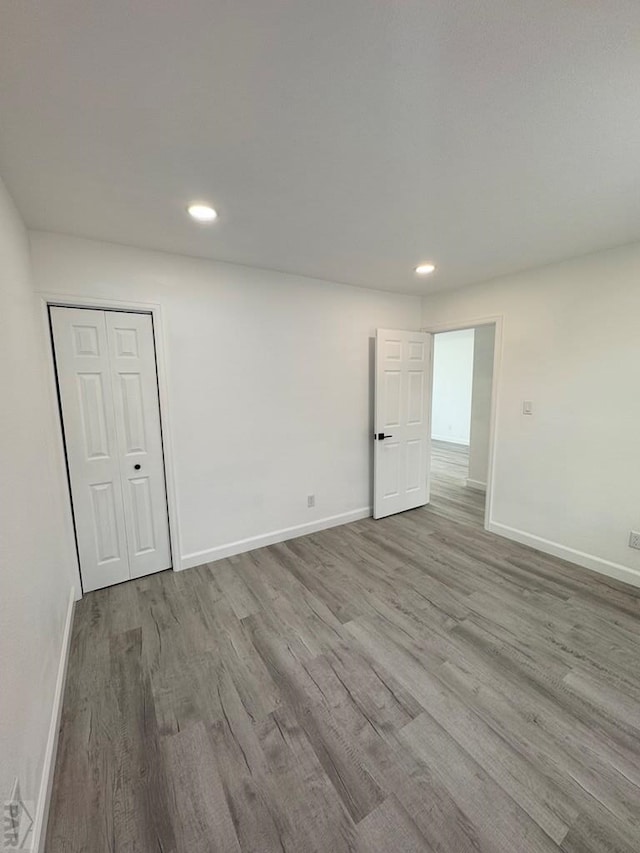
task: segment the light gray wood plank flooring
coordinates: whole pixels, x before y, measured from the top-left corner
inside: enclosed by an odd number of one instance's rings
[[[368,519],[181,573],[165,573],[87,595],[77,606],[46,849],[50,852],[172,851],[415,853],[634,852],[640,848],[640,592],[487,533],[482,528],[483,496],[464,487],[464,451],[443,446],[434,448],[433,506],[379,521]]]
[[[431,485],[431,507],[432,511],[446,516],[453,520],[482,527],[484,526],[485,493],[466,488],[465,484],[468,477],[469,465],[469,447],[448,442],[432,440],[431,465],[432,480]]]

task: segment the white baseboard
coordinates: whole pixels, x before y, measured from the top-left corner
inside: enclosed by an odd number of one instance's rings
[[[34,825],[32,840],[32,853],[44,853],[44,847],[46,840],[46,832],[52,789],[64,692],[71,640],[74,609],[76,600],[75,588],[71,587],[70,596],[64,630],[59,662],[50,724]]]
[[[482,492],[486,492],[487,484],[484,482],[468,478],[466,480],[466,486],[471,489]]]
[[[369,517],[373,514],[371,507],[364,507],[359,509],[336,515],[327,517],[303,524],[218,546],[210,549],[183,555],[181,561],[181,569],[186,569],[274,544],[365,518]]]
[[[455,438],[448,436],[432,435],[431,437],[433,441],[438,441],[448,443],[455,444],[463,446],[468,447],[470,446],[469,441],[464,440]]]
[[[640,588],[640,571],[597,557],[526,532],[497,522],[489,522],[487,530],[496,534],[565,560],[598,573]]]

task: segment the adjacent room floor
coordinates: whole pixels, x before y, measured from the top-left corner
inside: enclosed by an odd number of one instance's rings
[[[431,452],[431,510],[452,520],[484,528],[485,493],[466,487],[469,469],[469,446],[433,440]]]
[[[77,606],[48,837],[47,853],[78,851],[254,851],[403,853],[407,851],[594,852],[640,850],[640,592],[482,531],[478,520],[477,495],[465,489],[456,497],[458,521],[434,506],[378,521],[369,519],[177,574],[168,572],[87,595]]]

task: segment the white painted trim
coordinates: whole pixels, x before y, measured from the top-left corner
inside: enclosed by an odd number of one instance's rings
[[[73,618],[76,598],[76,589],[71,587],[61,649],[56,682],[49,730],[46,747],[33,832],[32,849],[35,853],[44,853],[48,817],[51,798],[64,693],[71,642]]]
[[[40,299],[49,351],[49,372],[52,391],[52,404],[55,408],[55,422],[59,424],[58,463],[64,473],[64,481],[67,485],[68,501],[67,534],[70,538],[74,554],[76,554],[75,534],[71,511],[71,498],[66,469],[64,443],[62,434],[55,376],[54,355],[49,326],[48,307],[52,305],[81,308],[129,311],[140,311],[152,313],[160,409],[161,414],[166,488],[173,569],[177,571],[181,569],[180,531],[172,433],[170,415],[166,340],[167,333],[161,304],[80,296],[71,294],[37,292],[36,296]],[[79,564],[77,564],[79,585],[81,581]]]
[[[426,450],[428,462],[427,475],[426,501],[427,505],[431,503],[432,481],[432,464],[433,442],[432,434],[433,418],[433,395],[434,373],[434,358],[435,354],[434,345],[434,336],[429,334],[429,347],[430,351],[429,358],[428,397],[426,430],[427,442]],[[374,382],[372,403],[375,410],[375,380]]]
[[[503,330],[504,320],[503,315],[493,315],[456,321],[450,321],[423,327],[421,330],[432,334],[467,329],[485,325],[495,324],[494,353],[489,438],[489,455],[486,490],[484,529],[489,531],[493,514],[494,496],[493,486],[495,478],[496,452],[498,429],[499,397],[503,350]]]
[[[433,441],[437,441],[454,444],[462,446],[469,447],[469,442],[464,440],[455,438],[448,436],[431,435],[431,438]]]
[[[79,561],[77,551],[72,511],[72,501],[66,464],[64,442],[59,407],[55,370],[55,358],[49,321],[48,306],[46,299],[40,298],[40,304],[42,317],[45,348],[47,356],[46,379],[49,389],[50,404],[53,415],[53,424],[58,426],[53,439],[54,446],[55,462],[59,482],[63,483],[63,500],[64,531],[67,544],[67,552],[73,563],[75,578],[76,600],[80,600],[82,596],[82,586]]]
[[[466,480],[466,487],[480,492],[486,492],[487,484],[484,482],[468,478]]]
[[[327,517],[303,524],[240,540],[182,556],[181,563],[182,568],[186,569],[232,556],[309,534],[372,516],[372,507],[364,507],[359,509]]]
[[[497,522],[490,522],[487,529],[491,532],[503,537],[509,539],[598,573],[640,588],[640,572],[620,564],[565,546],[561,544]]]
[[[423,327],[421,330],[433,334],[437,334],[452,331],[460,331],[468,329],[473,329],[478,326],[496,324],[503,321],[503,315],[491,315],[457,321],[447,321]]]

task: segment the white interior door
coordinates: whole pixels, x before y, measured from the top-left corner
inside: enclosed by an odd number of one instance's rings
[[[374,470],[374,518],[379,518],[427,504],[429,498],[431,363],[431,335],[427,333],[379,329],[376,333]]]
[[[105,315],[113,393],[129,560],[130,577],[135,578],[168,568],[171,564],[162,441],[152,320],[151,315],[108,311]]]
[[[89,591],[170,567],[171,563],[152,322],[151,315],[57,307],[50,309],[76,532],[84,591]]]
[[[129,562],[127,550],[118,448],[104,312],[100,311],[60,308],[51,308],[59,389],[62,405],[65,440],[72,492],[75,527],[84,589],[91,590],[129,579]]]

